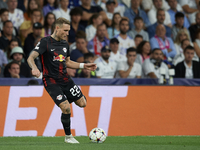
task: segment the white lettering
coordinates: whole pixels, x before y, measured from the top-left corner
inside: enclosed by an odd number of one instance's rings
[[[17,120],[25,120],[36,119],[37,117],[37,108],[35,107],[20,108],[19,105],[21,96],[22,97],[41,97],[43,94],[43,86],[29,86],[21,87],[13,86],[15,87],[10,87],[10,91],[7,109],[6,117],[5,122],[5,126],[3,136],[37,136],[37,131],[33,130],[25,131],[16,131],[16,124]]]
[[[92,97],[102,97],[101,102],[100,110],[99,114],[98,127],[102,128],[107,134],[108,136],[108,131],[110,119],[111,112],[112,106],[113,97],[126,97],[127,95],[128,90],[128,86],[119,86],[121,87],[115,86],[90,86],[89,92],[89,96]]]

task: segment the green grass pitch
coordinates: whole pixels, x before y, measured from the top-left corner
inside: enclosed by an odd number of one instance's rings
[[[92,143],[90,142],[88,137],[84,136],[79,136],[75,138],[81,143],[79,144],[68,144],[64,143],[64,137],[0,137],[0,150],[167,150],[200,150],[200,136],[108,136],[105,142],[101,144],[99,143]]]

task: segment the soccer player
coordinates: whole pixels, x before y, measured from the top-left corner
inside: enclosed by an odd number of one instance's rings
[[[32,74],[37,77],[40,77],[40,72],[36,66],[34,60],[36,58],[40,55],[43,68],[43,79],[44,87],[56,104],[60,108],[62,112],[61,119],[66,136],[65,137],[65,143],[80,143],[71,135],[70,120],[70,113],[71,115],[70,104],[73,102],[80,107],[86,107],[86,99],[77,85],[76,85],[68,74],[66,68],[79,69],[79,68],[86,69],[94,71],[96,68],[96,64],[92,63],[80,63],[74,62],[70,60],[69,48],[69,44],[65,40],[69,33],[70,27],[70,22],[64,18],[58,18],[54,23],[54,30],[52,35],[41,39],[41,40],[36,46],[30,55],[27,61],[29,65],[32,69]]]

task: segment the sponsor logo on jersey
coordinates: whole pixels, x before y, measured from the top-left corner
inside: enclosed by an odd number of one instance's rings
[[[59,62],[65,61],[65,57],[61,54],[57,56],[55,56],[53,57],[53,61],[61,61]]]
[[[64,47],[63,50],[66,54],[67,50],[66,47],[65,49]]]
[[[61,100],[63,96],[62,95],[58,95],[57,98],[57,100]]]

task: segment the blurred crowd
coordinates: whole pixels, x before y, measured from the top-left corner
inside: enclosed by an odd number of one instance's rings
[[[28,56],[37,44],[43,37],[50,36],[53,30],[52,25],[57,18],[63,17],[71,21],[71,28],[67,40],[70,46],[70,56],[71,60],[82,63],[88,63],[93,62],[97,64],[97,70],[91,72],[84,69],[67,69],[69,75],[73,77],[82,78],[159,78],[162,74],[166,78],[173,76],[179,78],[200,78],[200,4],[199,0],[43,0],[0,0],[0,77],[21,78],[28,78],[32,77],[30,68],[27,63]],[[42,66],[40,58],[36,58],[35,62],[39,70],[42,72]]]

